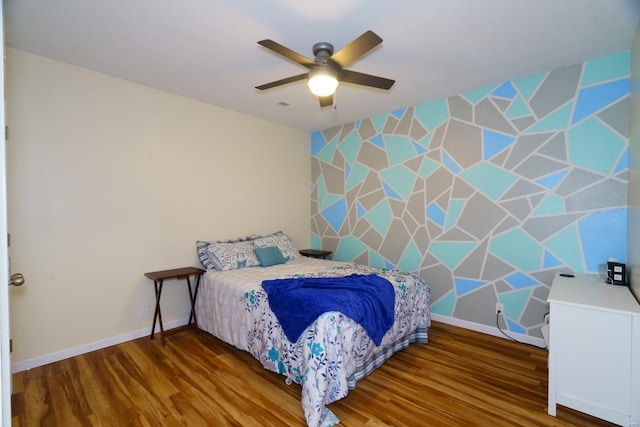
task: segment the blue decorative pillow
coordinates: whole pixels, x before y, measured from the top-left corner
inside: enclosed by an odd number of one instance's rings
[[[260,263],[264,267],[280,264],[285,264],[286,260],[281,251],[277,246],[267,247],[255,248],[254,252]]]

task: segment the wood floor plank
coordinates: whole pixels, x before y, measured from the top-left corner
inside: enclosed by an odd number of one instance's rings
[[[300,403],[300,386],[284,384],[284,377],[263,369],[251,356],[203,332],[189,330],[167,337],[165,347],[158,340],[140,339],[15,374],[13,378],[12,414],[14,427],[46,426],[57,427],[93,426],[104,427],[140,426],[144,427],[169,426],[305,426]],[[344,427],[417,426],[577,426],[596,427],[613,425],[559,405],[557,418],[547,415],[547,351],[531,346],[433,321],[429,334],[429,344],[413,344],[395,355],[352,390],[347,397],[329,406]]]

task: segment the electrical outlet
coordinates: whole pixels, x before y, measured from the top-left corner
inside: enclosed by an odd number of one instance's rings
[[[147,303],[143,303],[141,306],[141,315],[144,316],[148,315],[149,311],[149,304]]]
[[[502,303],[496,303],[496,314],[504,314],[504,307]]]

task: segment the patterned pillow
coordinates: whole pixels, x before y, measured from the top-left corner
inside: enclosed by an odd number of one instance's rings
[[[225,243],[233,243],[250,241],[256,238],[261,236],[258,235],[251,235],[244,237],[225,240],[213,241],[197,241],[196,246],[198,257],[200,261],[204,268],[209,269],[216,269],[216,266],[209,253],[208,249],[210,244]]]
[[[208,245],[207,252],[209,258],[217,270],[224,271],[247,267],[261,266],[260,262],[254,252],[255,247],[252,241],[243,241],[245,242],[223,243],[212,243]]]
[[[254,245],[261,248],[273,246],[277,246],[281,251],[284,257],[288,260],[296,259],[301,257],[293,242],[289,236],[281,231],[279,231],[270,235],[256,238],[253,241]]]

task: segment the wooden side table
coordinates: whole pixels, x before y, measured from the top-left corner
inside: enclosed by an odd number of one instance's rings
[[[159,326],[161,335],[162,345],[165,346],[165,336],[189,328],[197,328],[197,321],[195,309],[195,303],[199,287],[200,279],[205,270],[193,267],[187,267],[146,273],[145,274],[146,277],[153,280],[156,298],[155,310],[150,339],[153,339],[157,320],[159,320]],[[165,333],[162,318],[160,304],[163,282],[168,279],[186,279],[190,299],[191,309],[187,327],[183,328],[177,328],[171,331]],[[196,277],[195,285],[195,289],[192,291],[190,276]]]
[[[307,249],[303,249],[298,252],[302,255],[308,257],[324,259],[328,256],[332,254],[332,252],[330,251],[321,250]]]

